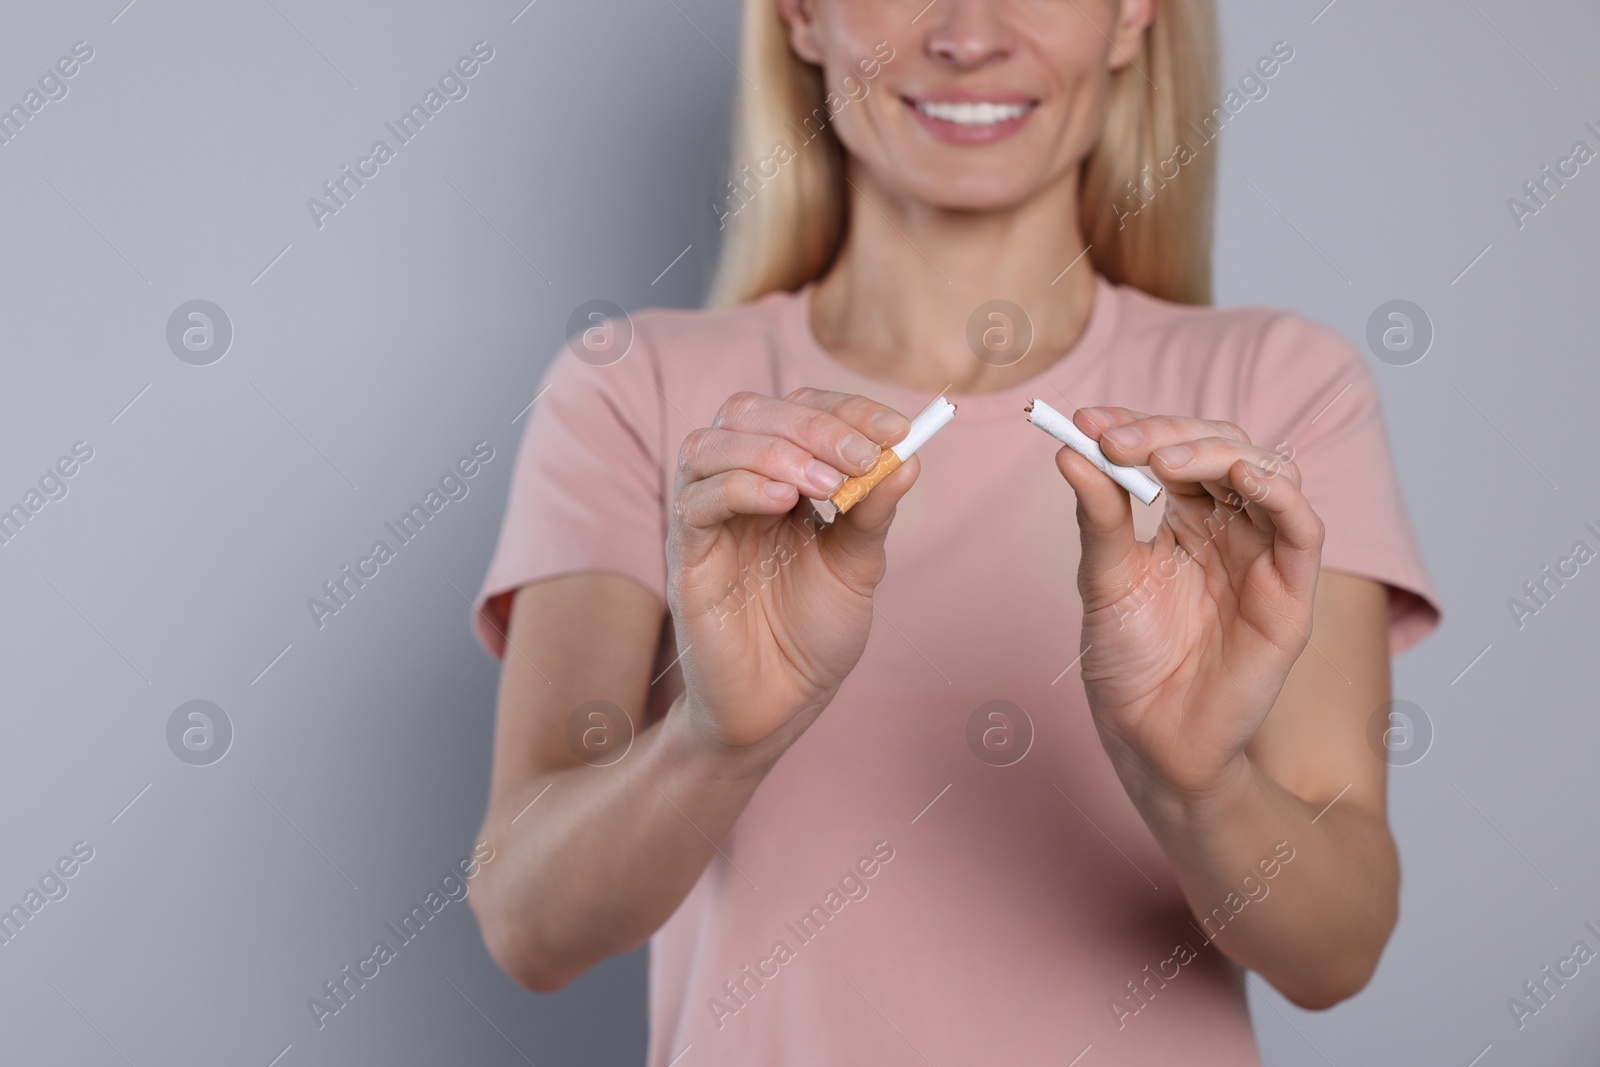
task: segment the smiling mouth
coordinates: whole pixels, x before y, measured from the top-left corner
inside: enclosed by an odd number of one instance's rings
[[[987,127],[1013,121],[1022,117],[1038,105],[1038,101],[1023,103],[997,103],[985,101],[971,102],[923,101],[905,98],[905,102],[922,114],[933,119],[966,127]]]

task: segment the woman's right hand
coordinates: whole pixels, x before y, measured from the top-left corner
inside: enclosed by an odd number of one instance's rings
[[[712,426],[690,432],[680,449],[673,517],[667,541],[668,591],[686,689],[684,711],[695,734],[720,750],[765,754],[774,760],[822,711],[863,652],[873,617],[872,596],[886,569],[884,543],[897,503],[918,477],[915,456],[826,528],[799,498],[828,499],[846,479],[870,470],[883,448],[902,439],[910,427],[907,417],[865,397],[805,388],[780,400],[752,393],[739,393],[726,400]]]

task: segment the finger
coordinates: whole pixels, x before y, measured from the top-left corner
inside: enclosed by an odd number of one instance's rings
[[[1124,421],[1104,430],[1098,439],[1103,452],[1114,462],[1127,465],[1140,465],[1148,463],[1150,453],[1154,450],[1201,438],[1218,437],[1249,445],[1248,435],[1238,426],[1229,422],[1165,415],[1158,415]]]
[[[1215,436],[1183,440],[1151,450],[1142,460],[1173,493],[1191,496],[1210,495],[1222,499],[1226,494],[1213,489],[1224,484],[1234,463],[1242,460],[1276,472],[1281,477],[1298,485],[1300,474],[1295,464],[1276,453],[1230,437]]]
[[[825,499],[837,491],[846,479],[846,475],[792,442],[780,437],[713,428],[694,430],[686,437],[679,456],[677,486],[680,491],[694,481],[732,470],[746,470],[767,479],[789,483],[807,497]]]
[[[861,395],[806,387],[802,387],[790,392],[784,399],[790,402],[827,411],[861,431],[881,447],[888,447],[903,438],[910,428],[911,420],[895,409]]]
[[[804,388],[788,395],[793,398],[781,400],[752,393],[738,393],[725,402],[714,423],[714,427],[785,438],[831,466],[852,475],[867,472],[877,460],[884,447],[901,439],[909,429],[909,419],[892,409],[860,396]]]
[[[680,562],[691,566],[702,562],[715,544],[724,523],[737,515],[781,515],[794,507],[800,497],[794,485],[770,479],[743,469],[734,469],[692,482],[679,491],[674,501],[674,519],[668,535],[675,540]]]
[[[1233,531],[1227,543],[1231,555],[1246,562],[1274,544],[1278,532],[1272,514],[1247,497],[1231,479],[1239,462],[1253,464],[1272,472],[1275,483],[1299,486],[1299,469],[1279,454],[1229,438],[1215,437],[1198,439],[1156,449],[1149,457],[1150,468],[1174,497],[1209,504],[1213,499],[1219,504],[1200,524],[1208,532],[1226,525]],[[1230,525],[1242,511],[1247,522],[1241,526]]]
[[[1229,480],[1251,505],[1270,516],[1273,529],[1273,560],[1287,587],[1299,595],[1310,596],[1314,590],[1320,565],[1320,555],[1325,533],[1324,524],[1305,497],[1300,487],[1285,477],[1241,459],[1232,466]]]
[[[1133,585],[1138,575],[1139,544],[1133,525],[1131,498],[1123,488],[1108,478],[1088,460],[1069,447],[1063,447],[1056,455],[1056,465],[1075,492],[1077,503],[1076,511],[1081,543],[1080,574],[1088,576],[1112,598]]]
[[[1149,414],[1124,407],[1112,406],[1095,406],[1078,409],[1074,414],[1074,420],[1085,432],[1097,439],[1100,432],[1106,429],[1151,417]]]

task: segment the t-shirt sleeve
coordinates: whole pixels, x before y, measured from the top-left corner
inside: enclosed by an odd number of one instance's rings
[[[1389,647],[1394,655],[1417,643],[1439,625],[1442,610],[1426,572],[1395,472],[1375,381],[1358,351],[1336,331],[1293,314],[1277,314],[1263,328],[1254,366],[1242,379],[1241,423],[1256,444],[1289,456],[1302,472],[1302,490],[1325,524],[1322,568],[1375,579],[1389,586]]]
[[[655,360],[636,319],[634,343],[621,360],[603,367],[585,363],[565,344],[548,367],[524,426],[497,546],[471,614],[474,633],[496,659],[503,657],[512,592],[532,582],[569,573],[600,571],[631,578],[665,600],[665,539],[660,395],[655,388]]]

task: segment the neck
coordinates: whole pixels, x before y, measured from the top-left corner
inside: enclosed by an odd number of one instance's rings
[[[1059,187],[1005,211],[956,211],[935,207],[892,192],[860,167],[850,166],[850,228],[838,259],[813,293],[811,326],[818,340],[837,360],[864,376],[930,392],[981,393],[1003,389],[1034,376],[1068,352],[1081,335],[1092,306],[1096,286],[1091,257],[1086,255],[1077,220],[1076,173]],[[1005,366],[1015,355],[999,354],[980,360],[968,342],[969,323],[981,305],[1002,299],[1023,309],[1034,338],[1023,359]],[[990,320],[978,327],[1006,327],[1006,319]]]

